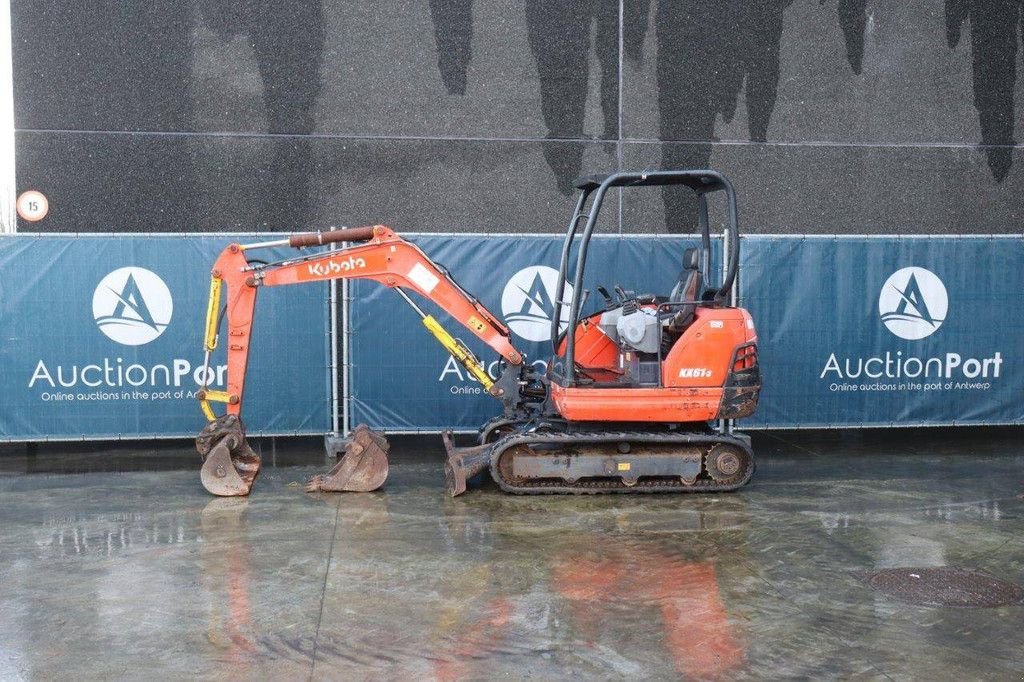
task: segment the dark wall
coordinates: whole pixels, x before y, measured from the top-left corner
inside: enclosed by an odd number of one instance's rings
[[[1024,202],[1024,156],[1014,140],[1024,111],[1018,78],[1024,13],[1022,0],[529,0],[376,0],[146,0],[12,0],[18,189],[38,188],[50,198],[50,216],[21,230],[74,231],[174,231],[289,230],[383,222],[403,231],[561,231],[571,206],[571,180],[581,172],[664,167],[715,167],[738,186],[744,230],[776,233],[1020,233]],[[628,194],[606,212],[608,230],[689,230],[692,207],[686,195],[644,190]]]

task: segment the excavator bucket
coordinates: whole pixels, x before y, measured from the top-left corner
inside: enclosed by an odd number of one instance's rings
[[[201,472],[201,480],[204,487],[211,493],[218,496],[243,496],[248,495],[260,469],[260,458],[247,444],[242,423],[236,416],[228,414],[208,423],[196,439],[196,447],[204,462]]]
[[[328,473],[315,476],[309,480],[305,488],[306,492],[368,492],[376,490],[384,484],[389,472],[388,452],[390,447],[388,442],[382,434],[373,431],[365,424],[359,424],[347,439],[328,440],[328,449],[335,451],[338,462]]]
[[[452,431],[444,431],[442,437],[448,456],[444,466],[446,491],[453,497],[459,496],[466,491],[467,480],[489,467],[492,447],[491,443],[470,447],[458,447],[454,445]]]

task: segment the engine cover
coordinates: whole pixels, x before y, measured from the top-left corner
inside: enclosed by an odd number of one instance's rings
[[[616,322],[616,329],[621,344],[627,345],[637,351],[645,353],[657,353],[660,342],[661,331],[657,315],[642,308],[631,313],[621,315]]]

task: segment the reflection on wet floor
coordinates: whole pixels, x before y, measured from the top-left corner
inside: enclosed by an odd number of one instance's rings
[[[251,611],[250,596],[252,579],[250,575],[251,550],[245,534],[246,527],[245,514],[250,500],[243,498],[212,499],[200,513],[200,536],[202,540],[200,551],[202,586],[207,595],[215,595],[209,602],[207,638],[217,652],[217,658],[223,661],[236,673],[242,673],[258,649],[251,639]]]
[[[735,495],[514,497],[485,486],[455,500],[444,496],[439,448],[420,450],[432,462],[403,462],[397,455],[420,441],[396,445],[392,477],[382,492],[369,494],[304,494],[300,483],[324,464],[317,445],[277,443],[279,464],[267,466],[249,499],[212,499],[204,493],[197,479],[198,457],[173,468],[165,451],[154,470],[82,469],[37,461],[32,474],[8,460],[0,486],[0,678],[128,678],[144,674],[165,678],[459,679],[553,677],[731,679],[884,677],[926,679],[1014,677],[1024,672],[1024,604],[985,608],[937,608],[901,603],[872,588],[865,577],[887,567],[966,567],[1024,585],[1024,456],[1015,430],[878,435],[760,434],[756,442],[761,461],[753,484]]]

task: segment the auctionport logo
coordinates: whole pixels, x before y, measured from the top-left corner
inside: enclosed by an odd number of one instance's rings
[[[111,272],[100,281],[94,292],[92,304],[93,315],[99,329],[111,340],[129,346],[138,346],[151,342],[161,335],[170,323],[173,311],[173,301],[170,291],[161,278],[151,271],[138,267],[124,267]]]
[[[1001,350],[969,355],[963,352],[944,351],[925,356],[898,350],[885,350],[872,356],[841,356],[831,352],[818,377],[822,380],[831,380],[829,391],[883,392],[888,391],[989,390],[1001,376],[1003,360]],[[935,274],[921,267],[906,267],[895,272],[886,280],[879,295],[878,308],[881,320],[895,336],[908,340],[918,340],[928,337],[940,328],[947,316],[949,301],[945,286]]]
[[[506,322],[511,330],[524,339],[535,342],[542,342],[551,340],[551,323],[554,312],[554,302],[558,273],[555,269],[545,266],[530,266],[519,271],[512,276],[504,288],[501,301],[502,312]],[[565,303],[561,310],[560,330],[564,330],[569,318],[569,304]],[[571,301],[573,293],[572,284],[566,283],[563,301]]]
[[[934,273],[919,267],[906,267],[895,272],[887,280],[881,290],[878,303],[880,318],[891,333],[901,338],[909,340],[918,340],[926,337],[937,331],[945,319],[948,309],[948,295],[943,283]]]

